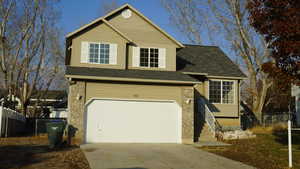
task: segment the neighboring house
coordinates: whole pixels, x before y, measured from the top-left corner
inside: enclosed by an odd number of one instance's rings
[[[55,104],[50,108],[49,107],[50,113],[49,117],[52,118],[65,118],[67,119],[69,115],[69,113],[67,107],[67,100],[63,100],[62,102]]]
[[[43,111],[42,113],[45,117],[56,118],[67,118],[67,96],[67,92],[62,90],[50,90],[45,93],[41,93],[46,91],[44,91],[36,92],[39,93],[42,97],[43,98],[38,98],[40,97],[36,94],[34,94],[30,100],[30,104],[29,109],[32,109],[35,105],[37,101],[37,105],[38,111]]]
[[[292,88],[292,95],[295,99],[295,106],[296,120],[297,126],[300,126],[300,86],[296,85],[293,85]]]
[[[66,91],[52,90],[48,90],[50,91],[43,91],[35,92],[31,97],[30,102],[28,107],[28,111],[29,113],[33,113],[33,111],[37,111],[41,112],[45,116],[56,117],[67,118],[67,113],[66,115],[67,109],[67,95]],[[15,109],[21,109],[21,103],[19,98],[18,97],[14,97],[15,103]],[[0,105],[4,101],[4,97],[7,95],[5,90],[0,90]],[[36,108],[36,109],[33,108],[37,107]]]
[[[66,76],[70,82],[68,99],[69,123],[77,129],[76,137],[82,142],[131,142],[154,143],[191,143],[197,140],[207,125],[212,129],[216,128],[211,120],[215,119],[224,128],[240,128],[240,122],[240,81],[246,77],[240,70],[219,48],[214,46],[184,45],[177,41],[131,6],[127,4],[67,35],[66,40]],[[205,106],[207,115],[206,121],[201,115]],[[210,134],[214,134],[213,129]]]
[[[68,116],[68,112],[67,108],[57,108],[53,109],[50,109],[51,114],[50,112],[50,118],[66,118],[67,120]]]

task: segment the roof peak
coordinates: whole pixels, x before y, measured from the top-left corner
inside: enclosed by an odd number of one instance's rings
[[[159,31],[176,44],[180,47],[184,47],[184,45],[182,44],[166,32],[154,23],[143,14],[136,9],[132,6],[129,4],[127,3],[109,12],[105,15],[96,19],[93,21],[85,25],[70,33],[66,35],[66,38],[69,38],[81,31],[101,21],[107,21],[108,24],[109,22],[105,19],[120,11],[124,9],[124,8],[128,8],[130,9],[145,20],[147,22],[151,25],[156,29]],[[121,33],[121,32],[116,29],[117,31]]]

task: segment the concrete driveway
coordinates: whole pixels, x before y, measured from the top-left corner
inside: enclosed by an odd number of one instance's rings
[[[179,144],[87,144],[81,146],[82,149],[87,158],[92,169],[253,169],[253,167],[248,166],[239,162],[234,161],[209,153],[198,149],[192,146]]]

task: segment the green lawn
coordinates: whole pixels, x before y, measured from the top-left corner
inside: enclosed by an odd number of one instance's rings
[[[232,146],[224,147],[202,147],[201,149],[232,159],[238,161],[254,166],[260,169],[283,169],[288,168],[288,157],[287,134],[287,130],[279,130],[275,131],[256,132],[257,137],[253,139],[241,140],[225,141],[228,143],[232,144]],[[300,169],[300,131],[295,131],[293,134],[293,165],[294,169]]]

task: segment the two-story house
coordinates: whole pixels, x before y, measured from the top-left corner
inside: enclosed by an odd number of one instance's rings
[[[115,10],[67,35],[66,40],[66,76],[69,82],[68,108],[70,112],[69,123],[78,129],[76,135],[80,142],[124,142],[157,143],[191,143],[198,139],[201,133],[207,127],[213,136],[219,127],[240,127],[239,105],[240,97],[240,81],[246,77],[240,70],[218,47],[212,46],[186,45],[179,42],[130,5],[126,4]]]

